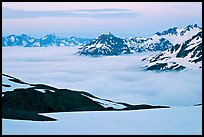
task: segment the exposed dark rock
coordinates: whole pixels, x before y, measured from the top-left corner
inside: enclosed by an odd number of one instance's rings
[[[202,103],[198,104],[193,105],[195,106],[202,106]]]
[[[2,118],[10,119],[23,120],[41,121],[56,121],[56,119],[41,115],[36,112],[30,111],[26,111],[13,108],[3,107],[2,108]]]
[[[140,105],[132,105],[125,103],[121,102],[117,102],[105,99],[102,99],[91,94],[87,92],[81,91],[75,91],[67,89],[60,89],[42,84],[26,84],[31,86],[30,87],[24,88],[17,88],[11,91],[3,91],[2,96],[2,104],[3,110],[2,118],[17,119],[24,120],[51,121],[56,119],[43,116],[38,114],[39,113],[62,112],[85,111],[111,111],[132,110],[142,109],[159,108],[168,108],[168,106],[162,106]],[[119,108],[115,108],[112,106],[105,107],[101,105],[100,101],[104,102],[104,101],[108,104],[112,103],[113,104],[122,105],[125,107]],[[21,84],[26,82],[24,82],[8,75],[2,75],[7,77],[9,81],[13,82],[16,84]]]

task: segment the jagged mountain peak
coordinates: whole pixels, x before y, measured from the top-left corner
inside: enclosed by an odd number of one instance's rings
[[[98,39],[103,38],[109,38],[113,37],[114,38],[119,38],[115,36],[111,33],[109,32],[105,32],[107,33],[104,33],[98,37],[97,36]]]
[[[83,55],[91,55],[95,56],[106,55],[115,55],[126,54],[131,53],[129,48],[125,42],[124,39],[119,38],[115,36],[109,32],[107,33],[105,33],[94,39],[93,41],[81,48],[80,49],[79,53]]]
[[[128,39],[127,38],[123,39],[115,36],[109,32],[103,34],[96,38],[91,42],[84,47],[79,49],[79,53],[87,55],[89,54],[92,55],[98,55],[99,53],[102,55],[110,55],[109,52],[112,52],[115,47],[125,47],[126,50],[127,48],[129,52],[124,52],[125,54],[128,53],[140,52],[153,51],[164,51],[169,49],[173,46],[177,44],[181,44],[192,37],[192,36],[196,34],[201,30],[203,30],[196,24],[192,25],[190,25],[180,28],[176,27],[172,27],[162,32],[158,32],[153,35],[150,37],[145,38],[139,37],[132,37]],[[121,50],[119,52],[118,54],[121,54]],[[115,52],[117,51],[116,49]]]
[[[71,36],[70,39],[79,39],[81,37],[75,36]]]
[[[32,37],[28,35],[23,33],[24,34],[12,34],[7,36],[3,36],[4,38],[7,37],[24,37],[22,38],[30,37],[30,38]]]
[[[185,27],[185,29],[188,29],[197,28],[201,29],[200,25],[199,27],[198,24],[192,24]]]
[[[156,40],[163,38],[165,38],[165,39],[170,41],[173,45],[180,44],[184,42],[188,39],[189,39],[194,35],[195,35],[203,29],[196,24],[192,24],[194,25],[188,25],[184,27],[175,27],[169,28],[169,29],[162,32],[158,32],[151,36],[151,38],[155,39]]]
[[[8,36],[2,37],[2,46],[16,46],[33,47],[40,47],[57,46],[81,46],[85,45],[91,41],[92,39],[76,37],[67,38],[63,37],[59,37],[54,33],[50,33],[52,34],[48,34],[41,38],[36,38],[30,37],[30,36],[26,34],[16,35],[13,34]]]
[[[45,35],[44,39],[45,38],[54,37],[57,37],[55,33],[53,33]]]
[[[23,33],[24,34],[20,34],[20,36],[27,36],[27,34]]]
[[[90,43],[88,44],[91,45],[96,44],[96,47],[100,47],[106,45],[114,45],[114,44],[118,45],[123,43],[123,39],[119,38],[115,36],[109,32],[105,33],[96,38]]]
[[[162,36],[163,35],[182,35],[180,36],[184,35],[185,32],[190,31],[193,29],[203,29],[197,25],[199,24],[194,24],[192,25],[188,25],[184,27],[179,27],[175,26],[177,27],[172,27],[164,31],[160,32],[156,32],[154,35]]]
[[[21,37],[25,39],[32,39],[34,38],[26,34],[21,34],[17,36],[20,37]]]
[[[177,28],[178,27],[173,27],[171,28],[170,28],[167,30],[160,32],[156,32],[155,34],[159,36],[165,35],[172,34],[172,35],[177,34],[177,30],[176,32]]]
[[[202,30],[195,35],[191,36],[191,38],[190,38],[183,42],[184,43],[174,45],[171,49],[164,51],[160,53],[143,59],[144,60],[149,61],[149,64],[145,65],[144,68],[146,70],[157,70],[161,71],[180,70],[178,71],[185,69],[201,69],[202,67]]]
[[[105,35],[112,36],[113,34],[111,32],[107,32],[102,35]]]

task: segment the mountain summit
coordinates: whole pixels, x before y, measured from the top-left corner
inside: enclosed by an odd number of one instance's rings
[[[80,48],[80,51],[78,53],[82,55],[93,55],[97,56],[102,55],[115,55],[126,54],[131,53],[129,48],[123,39],[119,38],[115,36],[109,32],[107,33],[105,33],[96,38],[91,42],[85,46]]]

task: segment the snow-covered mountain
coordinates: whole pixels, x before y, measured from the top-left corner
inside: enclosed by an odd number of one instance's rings
[[[96,56],[103,55],[114,55],[129,54],[137,52],[156,51],[164,51],[169,49],[173,46],[177,44],[180,44],[189,39],[203,29],[196,24],[194,25],[189,25],[185,27],[179,27],[181,28],[176,27],[170,28],[169,29],[162,32],[158,32],[151,36],[152,37],[144,38],[140,37],[124,38],[120,38],[116,37],[110,33],[103,34],[97,38],[92,41],[92,42],[81,48],[80,49],[78,53],[80,54],[87,55],[92,55]]]
[[[180,44],[189,39],[193,37],[192,36],[196,35],[198,32],[202,31],[202,28],[200,27],[196,24],[192,25],[190,25],[183,27],[178,27],[180,28],[176,27],[170,28],[167,30],[162,32],[158,32],[154,34],[151,38],[156,40],[162,38],[164,38],[170,41],[173,45]]]
[[[116,55],[127,54],[131,54],[135,52],[157,51],[163,51],[173,46],[172,43],[167,40],[163,38],[157,39],[159,40],[155,40],[152,38],[140,38],[134,37],[136,38],[125,39],[119,38],[115,36],[109,32],[110,33],[107,33],[103,34],[95,39],[90,43],[83,47],[80,47],[80,49],[78,53],[82,55],[90,55],[94,56],[107,55]]]
[[[164,51],[170,49],[173,45],[180,44],[189,39],[194,35],[201,31],[203,29],[196,24],[193,25],[189,25],[185,27],[179,27],[181,28],[175,27],[169,28],[169,29],[162,32],[158,32],[151,36],[152,37],[144,38],[138,38],[138,37],[127,39],[126,40],[127,45],[129,46],[132,52],[136,52],[155,51]]]
[[[123,39],[119,38],[115,36],[109,32],[104,34],[103,34],[96,38],[91,42],[85,46],[81,47],[78,53],[82,55],[92,55],[96,56],[105,55],[114,55],[127,54],[131,53],[129,48]]]
[[[10,35],[6,37],[2,37],[2,46],[15,46],[32,47],[41,47],[58,46],[82,46],[88,44],[92,39],[76,37],[64,38],[56,36],[53,32],[53,34],[49,34],[42,38],[37,39],[29,36],[25,34],[19,35]]]
[[[164,71],[169,70],[174,70],[193,69],[201,69],[202,67],[202,31],[200,31],[200,32],[188,39],[182,43],[181,44],[177,44],[170,49],[166,51],[160,53],[143,59],[149,62],[149,64],[145,65],[144,68],[146,70],[160,70]]]
[[[35,40],[34,38],[29,36],[25,34],[20,34],[22,35],[10,35],[6,37],[2,37],[2,46],[25,46],[29,45],[35,41]]]
[[[59,37],[54,34],[50,34],[45,36],[45,37],[38,39],[36,39],[25,34],[19,35],[10,35],[6,37],[2,37],[2,46],[15,46],[34,47],[65,46],[82,46],[84,47],[80,47],[78,53],[81,55],[89,55],[93,56],[108,55],[112,55],[131,54],[136,52],[157,51],[164,51],[169,49],[173,46],[177,44],[180,44],[189,39],[194,35],[201,31],[203,29],[196,24],[193,25],[189,25],[185,27],[173,27],[161,32],[157,32],[150,37],[144,38],[140,37],[124,38],[119,38],[110,33],[106,33],[94,39],[92,39],[76,37],[65,38]]]
[[[162,38],[154,39],[150,37],[151,38],[142,38],[134,37],[136,38],[125,39],[126,43],[130,49],[132,53],[133,52],[138,52],[155,51],[164,51],[172,47],[173,46],[171,42],[170,41],[166,39],[161,37]]]

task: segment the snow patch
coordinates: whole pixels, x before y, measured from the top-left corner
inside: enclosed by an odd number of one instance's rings
[[[31,86],[27,84],[22,84],[11,81],[8,79],[13,79],[6,76],[2,75],[2,84],[8,85],[11,87],[8,87],[2,86],[2,92],[13,91],[14,89],[18,89],[23,88],[23,89],[28,88],[32,87]]]
[[[47,92],[43,89],[34,89],[40,92],[44,93]]]
[[[111,107],[113,107],[115,109],[123,109],[127,107],[125,106],[124,105],[112,102],[101,99],[99,99],[87,96],[88,95],[80,94],[82,95],[89,98],[94,101],[99,102],[99,104],[106,108]]]

